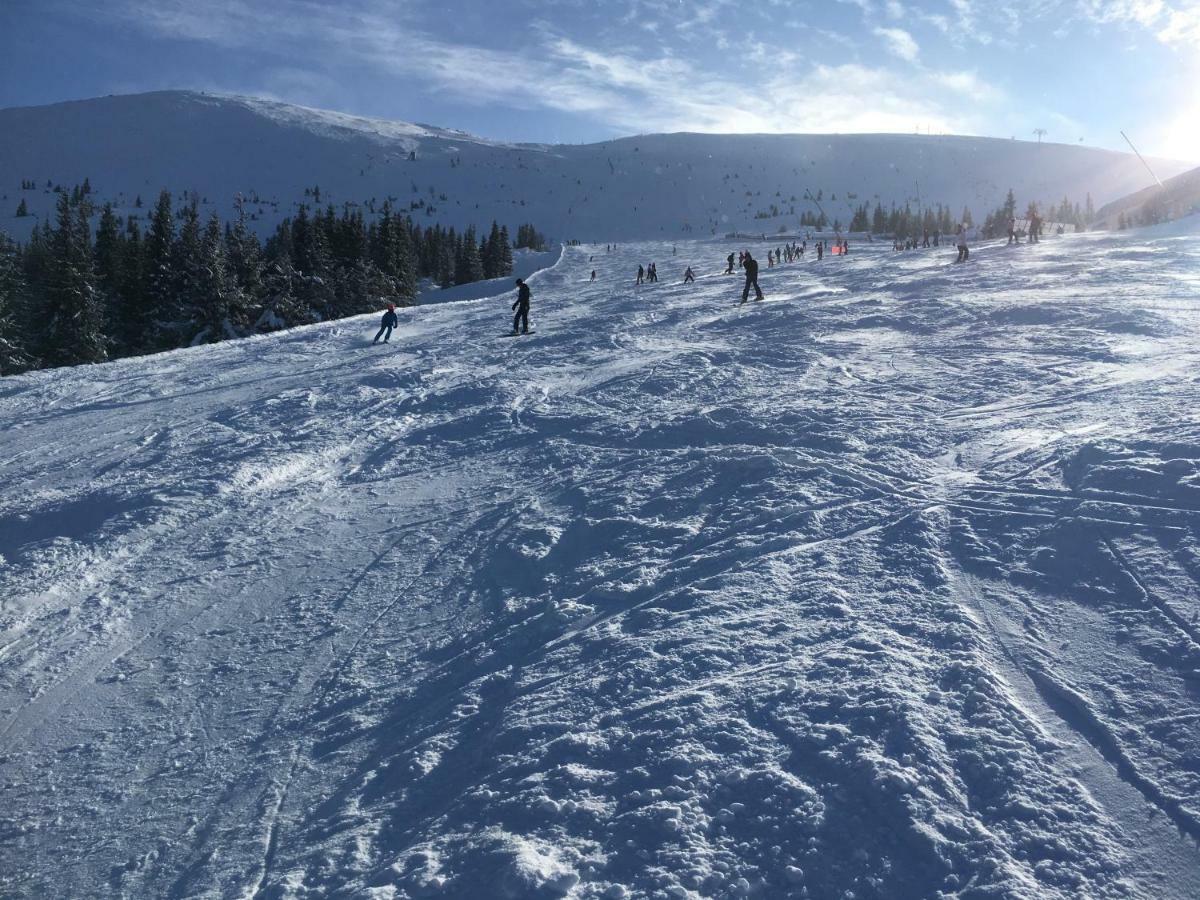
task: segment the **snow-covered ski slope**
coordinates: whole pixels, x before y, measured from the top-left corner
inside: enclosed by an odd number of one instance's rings
[[[198,197],[204,214],[215,210],[228,219],[238,194],[246,198],[252,226],[267,234],[301,202],[317,205],[392,201],[420,223],[485,227],[494,219],[512,229],[527,221],[554,238],[607,241],[640,238],[675,240],[741,232],[773,234],[781,225],[796,228],[801,213],[823,211],[847,225],[858,205],[948,204],[956,217],[968,206],[979,221],[1013,189],[1020,202],[1060,203],[1064,196],[1082,204],[1090,191],[1096,206],[1144,188],[1151,180],[1135,155],[1070,145],[972,137],[881,134],[825,135],[658,134],[579,145],[513,144],[484,140],[458,131],[364,118],[258,99],[179,92],[157,92],[0,111],[0,227],[22,241],[38,221],[53,215],[55,196],[46,181],[70,187],[88,177],[99,201],[112,200],[121,214],[147,216],[160,189]],[[1154,159],[1155,170],[1165,179],[1197,164]],[[15,218],[19,199],[25,199],[32,216]],[[37,190],[19,191],[22,179],[36,181]],[[805,200],[806,192],[819,197],[819,206]],[[319,186],[320,198],[303,192]]]
[[[535,337],[505,340],[511,296],[404,310],[391,346],[371,346],[375,316],[101,366],[38,373],[0,381],[0,893],[7,897],[425,897],[1194,898],[1200,895],[1200,396],[1200,227],[1050,239],[1037,246],[978,245],[965,266],[948,250],[897,254],[860,244],[848,256],[761,270],[767,302],[735,305],[740,279],[718,274],[731,243],[575,247],[533,279]],[[633,268],[654,259],[664,280],[635,288]]]

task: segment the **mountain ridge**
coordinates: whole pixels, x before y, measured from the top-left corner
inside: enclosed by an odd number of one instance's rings
[[[111,201],[123,215],[138,215],[137,196],[146,204],[160,189],[193,193],[225,218],[232,214],[237,195],[262,201],[249,204],[256,229],[267,234],[301,202],[351,204],[377,209],[387,199],[419,220],[461,228],[497,220],[511,228],[528,221],[554,237],[593,240],[711,236],[737,230],[770,233],[798,226],[800,214],[818,207],[804,198],[810,191],[830,217],[847,223],[856,205],[948,205],[956,218],[966,206],[978,220],[1013,188],[1020,202],[1083,201],[1089,192],[1098,206],[1143,188],[1147,177],[1136,157],[1110,150],[972,136],[885,134],[714,134],[683,132],[629,136],[590,144],[506,143],[448,128],[359,116],[260,98],[186,91],[161,91],[0,110],[0,226],[21,240],[53,210],[53,185],[69,186],[89,177],[100,201]],[[1168,178],[1191,167],[1175,160],[1151,161]],[[29,218],[13,216],[21,198],[28,200]],[[322,198],[305,201],[304,189],[320,186]],[[36,191],[18,191],[20,181],[34,180]]]

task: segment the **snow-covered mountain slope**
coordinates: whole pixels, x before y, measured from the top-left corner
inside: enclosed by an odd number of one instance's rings
[[[392,344],[373,346],[374,316],[106,365],[36,373],[0,381],[0,824],[0,893],[7,897],[518,897],[1193,898],[1200,895],[1200,423],[1196,421],[1200,326],[1200,235],[1173,229],[1146,235],[1053,237],[1036,246],[976,246],[968,265],[951,265],[952,250],[895,254],[863,244],[848,256],[762,269],[767,302],[735,305],[740,279],[722,275],[725,242],[576,247],[533,279],[535,336],[506,339],[511,295],[405,310]],[[635,288],[631,269],[655,258],[664,281]],[[701,275],[693,286],[679,283],[686,263]]]
[[[1076,146],[980,138],[906,135],[649,135],[587,145],[509,145],[442,129],[359,118],[268,101],[182,92],[161,92],[0,111],[0,226],[22,240],[37,219],[54,211],[47,181],[69,187],[88,177],[100,198],[117,201],[123,213],[146,214],[134,206],[137,196],[150,205],[160,189],[197,193],[207,207],[229,216],[237,194],[256,200],[247,206],[264,232],[303,200],[305,188],[321,187],[321,204],[393,199],[419,220],[463,227],[499,221],[512,227],[528,221],[557,238],[607,241],[640,238],[680,239],[739,231],[771,233],[817,207],[803,199],[810,190],[830,217],[848,223],[854,208],[864,202],[950,204],[956,217],[966,205],[981,219],[1013,187],[1020,201],[1059,202],[1065,195],[1082,204],[1089,191],[1097,205],[1125,195],[1146,185],[1147,175],[1135,156]],[[1163,178],[1185,170],[1188,164],[1155,160]],[[14,218],[21,197],[34,215]],[[32,178],[38,189],[19,191],[20,183]]]
[[[1140,224],[1149,212],[1157,219],[1175,219],[1185,215],[1200,213],[1200,168],[1196,168],[1165,180],[1161,187],[1155,184],[1106,205],[1097,211],[1096,229],[1118,229],[1122,216],[1133,225]]]

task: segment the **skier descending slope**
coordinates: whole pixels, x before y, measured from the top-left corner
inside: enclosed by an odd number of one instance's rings
[[[756,300],[763,300],[763,294],[758,284],[757,278],[758,274],[758,263],[747,250],[744,255],[743,265],[745,272],[745,283],[741,302],[746,303],[751,287],[755,288]]]
[[[967,261],[969,254],[969,249],[967,243],[967,236],[964,226],[960,224],[957,231],[957,239],[958,257],[956,262],[962,262]]]
[[[734,255],[731,251],[727,258],[727,268],[724,274],[733,274],[734,265],[735,259]]]
[[[382,335],[384,343],[388,343],[392,329],[398,326],[398,320],[393,303],[389,303],[387,310],[383,315],[380,328],[375,337],[372,343],[377,343]]]
[[[689,265],[686,269],[684,279],[684,284],[694,282],[695,278],[692,268]]]
[[[521,333],[529,334],[529,324],[528,320],[531,291],[522,279],[518,278],[515,283],[518,289],[518,297],[511,307],[515,312],[512,325],[512,335],[518,334],[518,324],[522,324]]]

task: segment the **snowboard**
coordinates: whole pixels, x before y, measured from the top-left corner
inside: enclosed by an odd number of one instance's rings
[[[531,330],[525,334],[509,332],[503,334],[502,337],[532,336],[532,335],[536,334],[536,330]]]

